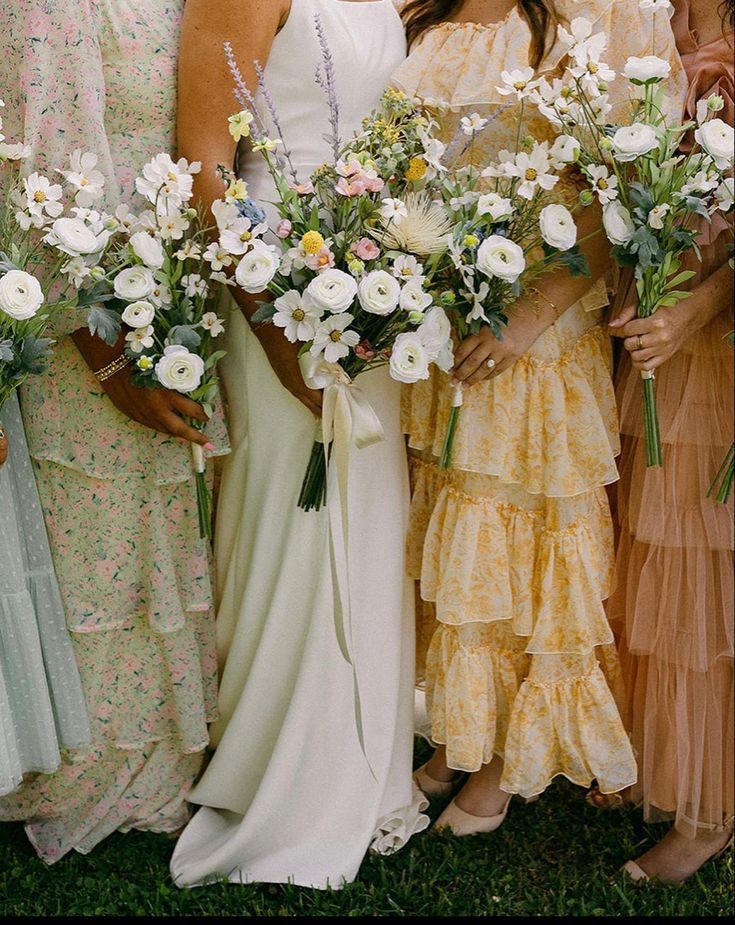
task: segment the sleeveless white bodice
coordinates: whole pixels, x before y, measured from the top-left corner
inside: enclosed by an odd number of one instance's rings
[[[406,57],[406,41],[402,23],[392,0],[373,0],[369,2],[353,2],[349,0],[293,0],[288,20],[275,38],[265,71],[266,85],[275,103],[284,140],[290,151],[301,182],[306,181],[315,168],[332,157],[330,144],[323,136],[331,134],[328,105],[324,91],[315,83],[315,72],[322,60],[315,24],[315,15],[319,13],[333,61],[340,112],[340,137],[346,141],[359,128],[362,120],[377,103],[393,72]],[[264,204],[273,199],[273,184],[260,154],[244,150],[239,157],[239,173],[248,183],[250,195]],[[267,110],[259,94],[258,104],[265,117]]]

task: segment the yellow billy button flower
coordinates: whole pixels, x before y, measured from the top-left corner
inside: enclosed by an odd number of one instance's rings
[[[140,370],[144,371],[148,371],[153,368],[154,364],[152,359],[148,356],[141,356],[137,361],[137,365]]]
[[[325,245],[325,240],[321,234],[317,231],[308,231],[303,237],[301,241],[301,247],[304,253],[312,255],[318,254]]]
[[[479,243],[479,239],[476,235],[472,234],[467,234],[464,239],[464,242],[467,247],[476,247]]]
[[[228,203],[244,200],[247,196],[248,190],[247,185],[243,179],[235,179],[230,184],[226,191],[225,198]]]
[[[228,118],[229,128],[229,132],[235,141],[238,142],[243,138],[249,137],[251,133],[251,125],[254,120],[253,114],[246,109],[233,115]]]
[[[412,157],[409,163],[408,168],[405,174],[406,181],[411,182],[417,182],[424,178],[426,174],[428,166],[427,162],[421,157]]]

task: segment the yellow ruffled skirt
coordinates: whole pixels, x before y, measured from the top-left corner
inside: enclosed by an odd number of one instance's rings
[[[452,470],[442,471],[436,466],[452,405],[448,375],[440,373],[404,391],[403,422],[412,452],[413,492],[408,551],[409,567],[420,588],[419,671],[425,682],[432,740],[447,747],[447,764],[459,770],[474,772],[498,754],[505,760],[502,788],[529,798],[539,793],[559,774],[585,787],[595,780],[604,792],[616,792],[636,782],[636,764],[614,697],[618,674],[612,634],[602,604],[611,591],[613,559],[612,523],[604,486],[617,478],[615,460],[619,447],[608,338],[599,324],[606,293],[600,286],[569,311],[507,372],[466,392],[454,445]]]

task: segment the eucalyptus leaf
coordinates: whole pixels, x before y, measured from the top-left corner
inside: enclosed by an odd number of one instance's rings
[[[121,329],[121,321],[119,315],[111,309],[99,304],[96,304],[89,307],[87,315],[87,322],[88,328],[91,334],[100,338],[107,344],[111,346],[115,344],[120,335]]]
[[[277,311],[273,302],[260,302],[259,307],[251,317],[251,322],[255,324],[266,323],[270,322]]]
[[[167,337],[167,343],[170,345],[178,345],[183,346],[188,350],[194,352],[201,344],[201,337],[197,331],[191,326],[187,325],[175,325],[170,330]]]

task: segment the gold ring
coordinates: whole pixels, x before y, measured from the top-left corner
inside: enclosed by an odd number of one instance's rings
[[[642,341],[641,339],[641,335],[638,335],[636,343],[637,347],[638,351],[639,350],[643,349]]]

